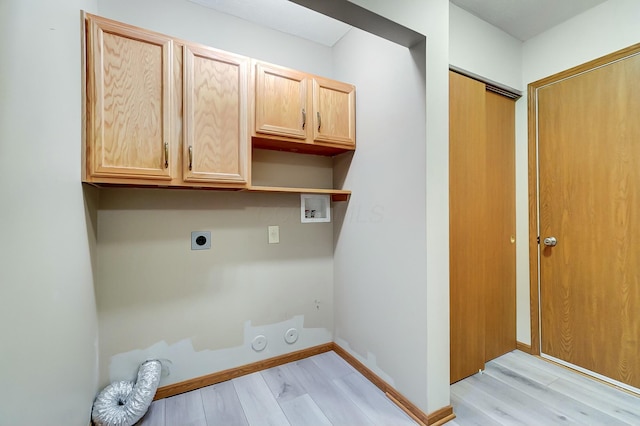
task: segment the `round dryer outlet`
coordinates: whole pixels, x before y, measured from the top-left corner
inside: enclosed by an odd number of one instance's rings
[[[252,347],[254,351],[259,352],[265,349],[267,345],[267,338],[263,335],[258,335],[253,339],[252,343]]]
[[[286,332],[284,336],[284,339],[286,343],[291,344],[295,343],[298,339],[298,330],[295,328],[291,328],[286,331]]]

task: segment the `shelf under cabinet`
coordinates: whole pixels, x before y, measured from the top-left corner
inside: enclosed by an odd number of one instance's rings
[[[251,186],[246,190],[250,192],[276,192],[283,193],[316,194],[327,194],[331,196],[332,201],[337,202],[344,201],[348,201],[352,191],[347,190],[329,189],[307,188],[284,187],[268,186]]]
[[[309,143],[303,140],[285,139],[281,137],[268,135],[258,135],[252,137],[252,147],[260,149],[291,152],[303,154],[310,154],[327,156],[331,157],[337,155],[347,152],[351,152],[355,151],[355,145],[351,145],[347,144],[343,145],[319,142],[315,143]]]

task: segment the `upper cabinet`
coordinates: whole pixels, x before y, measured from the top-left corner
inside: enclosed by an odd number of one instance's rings
[[[254,61],[255,107],[255,120],[253,147],[275,149],[330,155],[355,150],[355,87],[349,84],[324,78],[259,61]]]
[[[310,107],[307,92],[307,78],[306,74],[293,70],[265,63],[255,62],[255,129],[256,133],[288,137],[303,140],[307,139],[307,117],[310,113]]]
[[[247,179],[248,101],[248,81],[249,59],[203,46],[184,45],[184,114],[183,181],[188,182],[226,182],[246,183]]]
[[[347,200],[351,192],[333,186],[332,160],[325,162],[316,155],[330,156],[355,150],[355,88],[351,85],[178,39],[89,14],[84,14],[84,85],[85,139],[83,145],[82,181],[97,185],[122,185],[185,188],[214,188],[256,191],[330,194],[334,200]],[[273,150],[299,153],[286,158]],[[271,150],[267,155],[258,148]],[[313,181],[308,176],[321,176]]]
[[[84,181],[99,184],[124,184],[181,187],[248,188],[248,180],[250,135],[248,118],[249,58],[186,42],[95,16],[85,14],[86,45],[86,131]]]
[[[349,84],[318,77],[313,77],[313,108],[315,121],[313,127],[314,141],[340,144],[351,148],[355,148],[355,87]]]
[[[173,74],[173,42],[170,38],[92,16],[87,21],[86,32],[87,42],[86,106],[87,126],[86,166],[88,175],[93,179],[104,177],[127,178],[140,178],[154,181],[158,180],[167,181],[172,179],[170,149],[172,142],[172,118],[171,114]]]

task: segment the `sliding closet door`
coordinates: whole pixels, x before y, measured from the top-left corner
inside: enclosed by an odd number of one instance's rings
[[[516,348],[515,287],[515,198],[514,141],[515,104],[512,99],[487,91],[485,84],[451,71],[450,78],[450,290],[451,383],[483,370],[485,362]]]
[[[502,95],[487,91],[485,99],[486,103],[487,123],[486,167],[487,187],[490,195],[487,199],[488,219],[485,227],[488,238],[484,247],[486,251],[486,278],[484,283],[485,317],[485,360],[489,361],[515,349],[516,345],[516,263],[515,240],[515,101]]]
[[[484,368],[485,354],[485,312],[484,295],[485,257],[487,253],[487,234],[483,232],[488,216],[486,200],[488,196],[486,185],[486,137],[485,84],[450,71],[450,112],[449,137],[450,169],[449,173],[450,211],[450,354],[450,379],[452,383],[475,373]]]

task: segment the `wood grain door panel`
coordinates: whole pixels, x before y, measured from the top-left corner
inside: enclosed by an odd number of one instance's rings
[[[475,373],[484,368],[485,354],[485,311],[483,281],[485,274],[485,255],[489,242],[482,231],[487,223],[486,199],[487,195],[486,170],[486,125],[485,84],[450,71],[450,121],[449,128],[450,150],[449,187],[450,197],[450,379],[452,383]]]
[[[91,177],[141,178],[156,180],[171,180],[171,171],[169,154],[172,134],[171,110],[173,91],[172,86],[173,42],[170,38],[93,16],[88,16],[88,69],[92,71],[87,76],[87,106],[88,172]]]
[[[315,77],[313,80],[313,108],[314,114],[312,118],[314,135],[314,141],[323,142],[336,143],[355,146],[355,87],[349,84],[339,82],[331,80]]]
[[[307,139],[307,130],[311,122],[311,114],[307,96],[307,77],[304,73],[264,63],[256,63],[255,102],[255,131],[259,133],[289,137],[303,140]]]
[[[450,76],[450,290],[451,383],[455,382],[476,373],[484,367],[484,363],[516,348],[515,249],[515,106],[514,100],[486,90],[486,84],[451,71]]]
[[[516,282],[515,215],[515,104],[514,100],[492,92],[487,91],[485,95],[486,105],[486,121],[487,141],[486,145],[487,207],[488,219],[484,228],[487,236],[487,241],[484,247],[486,254],[486,278],[484,284],[485,322],[485,362],[516,349]]]
[[[544,353],[635,387],[640,387],[640,155],[640,56],[636,55],[560,80],[537,90],[539,158],[539,206],[540,238],[555,236],[559,243],[554,247],[540,247],[541,349]]]
[[[248,73],[249,59],[202,46],[184,45],[184,126],[183,181],[188,182],[222,182],[247,184],[248,119]]]

